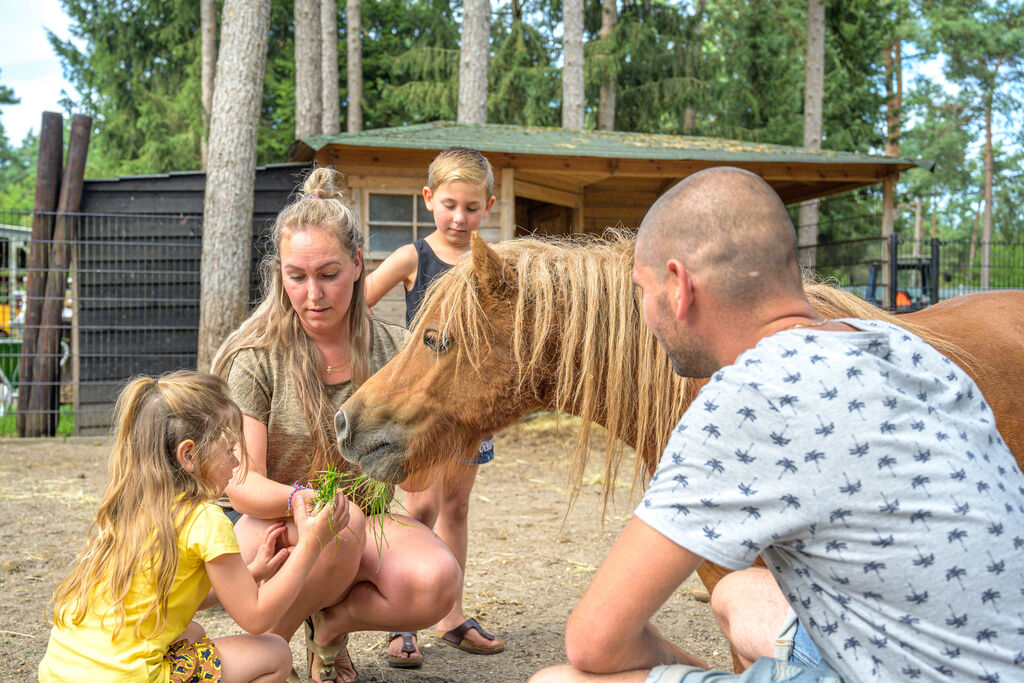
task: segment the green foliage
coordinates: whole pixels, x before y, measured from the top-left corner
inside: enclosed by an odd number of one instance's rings
[[[509,12],[501,14],[492,31],[495,51],[489,72],[488,120],[492,122],[536,126],[559,126],[560,113],[552,104],[561,99],[561,84],[557,68],[553,64],[551,51],[541,31]]]
[[[63,64],[65,75],[80,94],[79,100],[67,99],[66,108],[92,115],[96,132],[90,144],[88,175],[160,172],[199,166],[200,122],[198,0],[169,3],[138,0],[62,0],[62,5],[71,22],[69,40],[62,40],[50,32],[49,41]]]
[[[23,210],[32,208],[34,193],[34,170],[38,153],[38,136],[30,131],[19,147],[12,146],[6,135],[6,131],[0,121],[0,211]],[[17,105],[20,101],[11,88],[0,83],[0,105]]]
[[[881,153],[886,132],[883,51],[893,39],[902,39],[907,54],[943,58],[945,78],[957,86],[956,93],[920,77],[905,88],[902,155],[935,160],[935,171],[906,171],[900,185],[901,201],[923,199],[928,219],[934,210],[940,235],[952,239],[971,236],[984,179],[980,145],[986,111],[996,118],[994,229],[1000,240],[1021,238],[1018,211],[1024,190],[1020,152],[1024,139],[1017,114],[1024,84],[1024,0],[850,0],[826,3],[824,149]],[[585,0],[587,122],[595,124],[600,82],[612,76],[618,87],[616,129],[631,131],[700,135],[795,145],[801,144],[807,0],[620,0],[618,24],[608,39],[598,40],[602,0]],[[72,40],[50,39],[80,97],[66,106],[93,115],[96,128],[90,151],[88,175],[143,173],[198,168],[201,124],[198,0],[171,3],[146,0],[61,0],[72,24]],[[373,128],[456,117],[461,3],[444,0],[384,0],[363,3],[364,122]],[[488,117],[491,122],[558,126],[561,94],[561,0],[501,0],[493,5]],[[273,2],[258,150],[259,164],[285,160],[294,141],[294,75],[293,0]],[[877,187],[827,200],[821,204],[820,239],[839,240],[877,233],[880,193]],[[30,200],[38,141],[33,135],[14,147],[0,128],[0,207],[23,207]],[[344,3],[339,3],[339,69],[344,109],[346,54]],[[910,231],[910,212],[901,212],[897,230]],[[15,98],[11,90],[0,85],[0,104]],[[693,115],[692,130],[685,125],[688,111]]]
[[[458,92],[459,28],[456,13],[459,7],[443,0],[382,0],[381,2],[363,3],[362,15],[363,25],[364,122],[367,129],[441,119],[455,120]]]

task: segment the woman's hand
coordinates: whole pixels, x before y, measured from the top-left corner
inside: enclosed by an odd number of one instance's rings
[[[267,580],[275,574],[285,562],[290,552],[290,547],[285,545],[287,537],[285,521],[277,521],[265,528],[256,555],[248,565],[248,569],[257,583]]]
[[[293,515],[300,541],[304,538],[308,539],[311,535],[316,538],[322,548],[348,525],[349,517],[349,501],[344,495],[338,492],[332,504],[314,508],[314,492],[308,488],[294,492],[292,503]]]

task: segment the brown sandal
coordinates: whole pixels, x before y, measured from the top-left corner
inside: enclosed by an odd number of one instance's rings
[[[504,650],[504,645],[499,641],[496,646],[482,647],[477,645],[465,637],[466,633],[471,629],[476,630],[480,635],[489,640],[496,640],[495,636],[485,631],[475,619],[469,618],[458,627],[438,636],[443,642],[456,648],[474,654],[496,654]]]
[[[401,652],[410,656],[398,656],[387,653],[388,665],[393,668],[411,669],[420,667],[423,663],[423,655],[411,656],[418,650],[412,639],[416,636],[416,632],[390,632],[388,635],[386,645],[387,646],[396,638],[402,637],[402,645]]]

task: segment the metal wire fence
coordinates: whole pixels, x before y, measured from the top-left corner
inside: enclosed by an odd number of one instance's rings
[[[52,263],[33,270],[28,252],[37,247],[48,253],[60,244],[50,239],[33,244],[30,240],[33,212],[0,212],[0,437],[18,434],[17,414],[45,416],[46,432],[63,435],[107,432],[114,400],[127,379],[138,373],[157,374],[174,369],[195,367],[198,331],[201,242],[201,215],[76,214],[76,238],[71,244],[70,269],[56,278],[65,278],[57,298],[43,296],[38,303],[61,301],[60,320],[26,325],[27,278],[54,276]],[[1024,288],[1024,244],[990,244],[988,269],[981,266],[985,245],[963,240],[944,242],[870,238],[815,245],[816,272],[875,304],[905,311],[960,294],[990,288]],[[53,363],[57,368],[47,380],[26,379],[21,369],[26,360]],[[24,349],[28,337],[55,330],[60,343],[51,350]],[[38,390],[46,395],[31,408],[25,398]],[[254,264],[262,254],[261,244],[253,244]]]

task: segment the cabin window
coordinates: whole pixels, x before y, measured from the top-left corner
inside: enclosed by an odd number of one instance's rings
[[[368,224],[370,253],[375,257],[383,257],[398,248],[430,233],[434,227],[432,215],[427,209],[422,194],[398,194],[370,193],[368,197]]]

